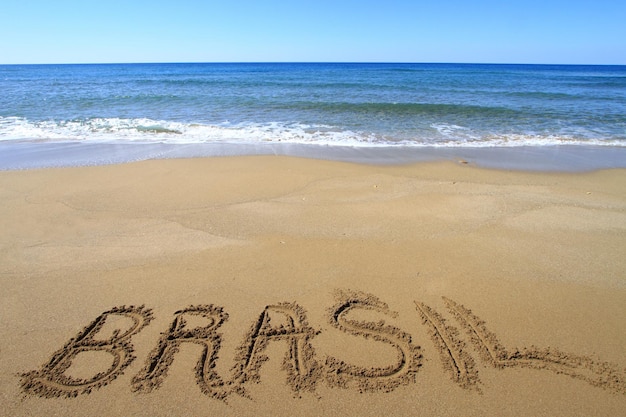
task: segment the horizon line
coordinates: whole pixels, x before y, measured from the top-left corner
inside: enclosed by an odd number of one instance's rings
[[[475,62],[433,61],[331,61],[139,61],[135,62],[78,62],[18,63],[0,63],[0,66],[39,65],[152,65],[175,64],[345,64],[381,64],[414,65],[419,64],[426,65],[517,65],[521,66],[525,65],[544,66],[626,66],[626,64],[601,64],[579,63],[542,63],[520,62]]]

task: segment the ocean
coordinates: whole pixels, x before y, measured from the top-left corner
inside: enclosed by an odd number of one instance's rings
[[[415,160],[446,158],[473,158],[486,165],[581,169],[626,166],[626,66],[346,63],[182,63],[172,64],[0,65],[0,169],[116,163],[155,158],[245,154],[279,154],[378,162],[409,162]]]

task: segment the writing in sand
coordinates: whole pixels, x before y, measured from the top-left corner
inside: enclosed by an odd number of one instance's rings
[[[396,353],[396,359],[384,367],[362,367],[328,355],[322,358],[315,351],[311,341],[321,333],[309,325],[305,310],[295,302],[266,305],[250,327],[237,351],[229,379],[219,375],[216,366],[222,341],[220,330],[229,317],[222,307],[214,305],[194,305],[175,312],[173,319],[145,360],[142,369],[132,377],[131,390],[140,393],[149,393],[159,389],[168,375],[168,371],[181,345],[190,343],[202,346],[194,371],[196,382],[201,392],[212,398],[225,400],[232,395],[246,396],[248,383],[258,383],[261,379],[261,367],[268,359],[264,352],[270,342],[279,340],[286,341],[287,349],[282,364],[287,383],[296,397],[305,392],[312,392],[322,383],[332,387],[356,389],[360,392],[390,392],[399,386],[415,383],[423,363],[422,348],[414,343],[410,333],[382,321],[355,320],[353,312],[367,310],[382,316],[394,316],[388,305],[373,295],[349,290],[340,290],[335,293],[336,303],[326,311],[329,324],[338,331],[390,346]],[[498,368],[522,367],[548,371],[578,379],[616,394],[626,394],[626,378],[622,369],[613,364],[567,353],[551,348],[537,348],[507,349],[473,312],[459,303],[444,297],[445,308],[463,332],[449,323],[438,311],[417,300],[415,306],[449,378],[461,388],[481,393],[481,382],[475,360],[466,345],[466,339],[484,365]],[[153,320],[153,311],[147,307],[121,306],[103,312],[53,355],[40,369],[21,374],[21,386],[24,393],[44,397],[75,397],[103,387],[115,380],[135,359],[132,338]],[[71,372],[72,365],[81,355],[96,353],[109,356],[111,365],[106,370],[95,366],[91,375],[78,377]]]

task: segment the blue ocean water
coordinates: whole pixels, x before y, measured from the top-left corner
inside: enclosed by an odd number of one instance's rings
[[[237,145],[290,144],[360,148],[479,148],[568,146],[626,148],[626,66],[492,65],[462,64],[409,64],[269,63],[219,64],[200,64],[0,65],[0,153],[4,144],[27,144],[31,147],[63,143],[116,144],[207,144],[233,147]]]

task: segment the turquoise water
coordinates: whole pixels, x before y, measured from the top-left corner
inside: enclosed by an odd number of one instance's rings
[[[232,146],[240,145],[243,153],[252,146],[257,150],[265,144],[289,144],[330,147],[419,149],[424,148],[467,149],[513,147],[549,147],[560,146],[626,148],[626,66],[572,66],[437,64],[299,64],[141,64],[0,66],[0,145],[29,146],[73,143],[106,144],[160,144],[175,145],[202,144]]]

